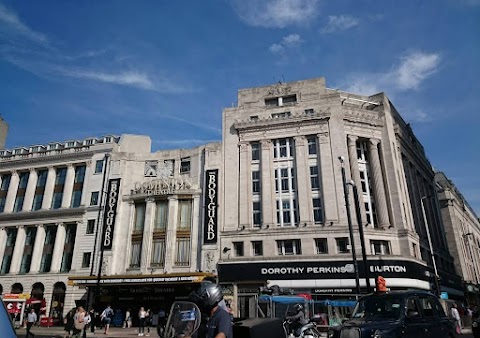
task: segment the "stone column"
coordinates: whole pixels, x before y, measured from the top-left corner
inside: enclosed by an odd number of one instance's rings
[[[55,167],[51,166],[49,167],[48,168],[48,172],[44,194],[42,205],[42,210],[50,209],[51,207],[55,183],[56,175]]]
[[[201,200],[200,195],[194,195],[193,200],[192,213],[193,217],[191,233],[191,259],[190,266],[198,268],[200,271],[202,268],[201,255],[198,255],[198,253],[201,253],[201,246],[203,242],[203,235],[202,231],[203,227],[200,223],[201,218],[199,217],[200,213],[200,206]],[[218,236],[219,229],[217,229],[217,240]],[[200,245],[200,251],[198,248]],[[201,240],[194,240],[199,239]]]
[[[299,216],[299,222],[301,225],[306,224],[311,225],[313,222],[312,203],[311,192],[309,181],[310,175],[310,171],[308,163],[308,159],[306,143],[306,138],[303,136],[294,137],[295,143],[295,161],[296,167],[295,169],[297,185],[296,183],[298,200]]]
[[[30,269],[30,274],[35,274],[39,272],[44,245],[45,239],[46,234],[45,227],[42,223],[41,225],[37,226],[37,230],[34,245]]]
[[[352,135],[348,135],[348,148],[350,168],[351,175],[354,182],[357,188],[359,200],[360,210],[362,218],[362,225],[366,225],[366,213],[363,196],[359,167],[358,163],[357,148],[356,142],[359,137]]]
[[[155,208],[156,206],[154,198],[150,197],[146,199],[145,221],[144,222],[142,250],[141,254],[140,265],[141,273],[146,273],[151,261],[151,256],[153,233],[153,226],[155,219]]]
[[[165,263],[164,267],[166,272],[171,272],[174,265],[175,256],[176,232],[178,217],[178,200],[177,196],[168,196],[168,222],[166,232],[166,242]]]
[[[251,189],[248,189],[249,185],[249,182],[251,182],[251,173],[249,180],[250,167],[248,159],[248,153],[250,148],[248,143],[241,143],[239,147],[240,156],[239,161],[240,170],[239,177],[239,226],[242,227],[250,228],[251,220],[251,213],[249,212],[252,208],[248,202],[248,196],[252,194]]]
[[[83,206],[87,205],[88,202],[87,197],[88,199],[87,193],[88,189],[88,185],[90,181],[91,172],[92,168],[92,161],[88,161],[84,164],[86,165],[85,171],[85,175],[83,184],[81,201],[80,205]]]
[[[316,134],[319,142],[320,158],[320,170],[322,186],[322,200],[324,205],[325,221],[325,225],[333,224],[339,220],[337,197],[337,193],[335,187],[335,182],[334,167],[332,159],[332,152],[329,133]]]
[[[274,195],[275,197],[274,184],[274,175],[272,163],[273,149],[271,140],[261,140],[261,184],[262,188],[261,191],[262,221],[262,225],[267,225],[271,226],[276,224],[276,211],[275,202]]]
[[[27,185],[25,195],[25,197],[22,210],[25,211],[30,211],[32,208],[35,193],[38,177],[37,172],[35,168],[30,168],[29,171],[30,171]]]
[[[71,164],[67,164],[67,171],[66,176],[62,201],[61,207],[64,208],[68,208],[71,206],[71,202],[73,189],[75,174],[75,167]]]
[[[389,226],[389,220],[386,199],[384,184],[378,149],[379,140],[375,139],[370,139],[369,148],[370,157],[371,157],[373,177],[374,189],[375,194],[376,210],[379,223],[379,226],[384,228]]]
[[[18,274],[22,258],[25,245],[26,234],[25,227],[23,226],[19,226],[18,229],[15,245],[13,252],[11,264],[10,269],[10,274]]]
[[[6,245],[7,237],[7,232],[5,228],[6,227],[1,227],[0,230],[0,252],[1,256],[0,257],[3,257]]]
[[[19,181],[19,176],[16,170],[12,170],[11,173],[11,178],[7,194],[6,199],[4,210],[5,214],[13,211],[15,201],[18,189]]]
[[[56,235],[53,252],[52,256],[52,260],[50,272],[54,273],[58,273],[60,271],[61,263],[63,257],[63,253],[64,249],[66,233],[65,224],[61,223],[57,223],[57,230]]]

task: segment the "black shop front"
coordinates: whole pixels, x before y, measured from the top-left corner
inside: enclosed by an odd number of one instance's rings
[[[152,310],[152,314],[156,314],[162,309],[167,312],[169,311],[171,306],[174,301],[188,299],[189,294],[199,286],[200,282],[208,280],[215,281],[215,275],[207,273],[177,273],[173,274],[143,275],[102,276],[99,281],[96,276],[77,276],[69,278],[69,284],[81,288],[85,288],[87,292],[85,297],[76,301],[76,305],[94,307],[96,312],[101,312],[109,303],[115,311],[115,318],[123,318],[127,309],[131,312],[134,325],[138,319],[136,315],[141,307]]]

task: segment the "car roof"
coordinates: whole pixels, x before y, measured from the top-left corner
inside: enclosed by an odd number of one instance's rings
[[[415,295],[428,295],[436,297],[435,295],[428,291],[424,290],[393,290],[395,291],[380,292],[376,292],[366,295],[360,298],[375,296],[378,297],[393,295],[396,296],[406,296],[404,297]]]

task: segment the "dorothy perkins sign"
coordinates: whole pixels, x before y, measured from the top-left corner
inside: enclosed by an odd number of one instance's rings
[[[217,242],[217,214],[218,192],[218,170],[207,170],[206,173],[205,196],[204,229],[204,244],[213,244]]]
[[[104,215],[104,234],[102,244],[103,250],[111,250],[113,238],[117,207],[119,194],[120,179],[110,179],[109,184],[107,198],[105,206]]]

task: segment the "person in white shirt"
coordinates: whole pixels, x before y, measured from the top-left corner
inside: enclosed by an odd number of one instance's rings
[[[455,303],[454,302],[450,311],[451,312],[451,316],[454,320],[455,322],[456,330],[457,334],[461,334],[461,318],[459,312],[457,308],[457,304]]]
[[[27,321],[26,336],[24,337],[28,338],[30,336],[34,337],[34,334],[30,331],[32,327],[37,321],[37,316],[34,309],[32,307],[31,309],[27,316]]]
[[[139,331],[138,336],[144,336],[144,331],[146,320],[147,315],[147,311],[145,311],[144,307],[141,307],[138,314],[139,320]]]

